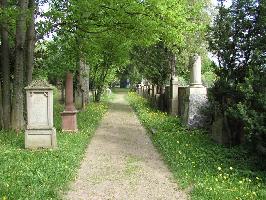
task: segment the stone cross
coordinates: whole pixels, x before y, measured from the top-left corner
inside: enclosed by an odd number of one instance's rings
[[[66,78],[66,87],[65,106],[65,110],[61,113],[62,119],[62,131],[69,132],[74,132],[78,131],[77,124],[77,111],[74,105],[73,98],[73,74],[71,73],[67,73]]]
[[[38,80],[40,81],[33,81],[29,86],[24,89],[26,89],[27,111],[27,127],[25,133],[25,147],[30,149],[43,148],[55,148],[57,144],[56,143],[56,131],[53,125],[53,90],[52,86],[45,81]]]

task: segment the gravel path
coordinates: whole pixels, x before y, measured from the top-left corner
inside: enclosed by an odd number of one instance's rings
[[[134,199],[135,200],[160,200],[164,199],[171,200],[181,199],[179,200],[187,199],[186,194],[179,190],[173,179],[171,174],[165,165],[160,156],[153,146],[143,127],[142,127],[135,114],[125,99],[126,93],[118,93],[112,103],[109,111],[105,116],[100,126],[97,130],[87,150],[76,180],[71,186],[69,191],[65,194],[64,198],[72,200],[82,199],[97,200],[115,200],[119,199],[128,200]]]

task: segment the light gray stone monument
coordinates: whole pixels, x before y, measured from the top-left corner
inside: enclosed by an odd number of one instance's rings
[[[175,76],[174,75],[171,79],[170,87],[170,91],[169,110],[170,115],[174,116],[178,115],[178,78]]]
[[[140,89],[140,94],[143,98],[144,90],[144,86],[141,86]]]
[[[156,93],[155,89],[156,91],[156,86],[154,85],[152,85],[152,92],[151,97],[152,95],[153,99]]]
[[[144,97],[147,98],[148,98],[148,85],[146,83],[144,86]]]
[[[190,71],[190,86],[187,88],[186,95],[185,109],[183,117],[183,121],[188,127],[193,128],[202,127],[206,124],[207,118],[203,113],[202,110],[208,106],[207,92],[207,88],[202,85],[201,76],[201,57],[197,55],[194,58],[194,63]]]
[[[27,108],[27,125],[25,133],[25,148],[33,149],[42,148],[54,148],[57,146],[56,137],[56,131],[53,125],[53,90],[52,86],[45,81],[35,81],[26,88]]]
[[[149,83],[149,98],[153,97],[152,96],[152,86],[153,88],[152,84]]]

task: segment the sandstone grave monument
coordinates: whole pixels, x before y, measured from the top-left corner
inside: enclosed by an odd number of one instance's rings
[[[27,111],[27,125],[25,133],[25,148],[31,149],[44,148],[54,148],[57,146],[56,137],[56,131],[53,125],[53,88],[46,81],[42,81],[33,81],[29,86],[24,89],[26,89]]]
[[[73,74],[69,72],[66,76],[65,102],[65,110],[61,113],[62,119],[62,131],[67,132],[76,132],[78,131],[77,122],[77,111],[74,105],[73,98]]]

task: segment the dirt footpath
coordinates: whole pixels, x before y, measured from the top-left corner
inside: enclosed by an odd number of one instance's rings
[[[187,199],[186,194],[178,189],[177,185],[173,180],[172,175],[167,168],[158,153],[153,146],[143,127],[142,127],[135,114],[125,99],[126,93],[118,93],[112,103],[109,111],[105,116],[101,124],[97,130],[87,150],[76,180],[71,185],[70,191],[68,191],[64,198],[72,200],[82,199],[97,200],[111,200],[115,199],[132,200],[161,200],[163,199],[172,200],[181,199],[179,200]]]

